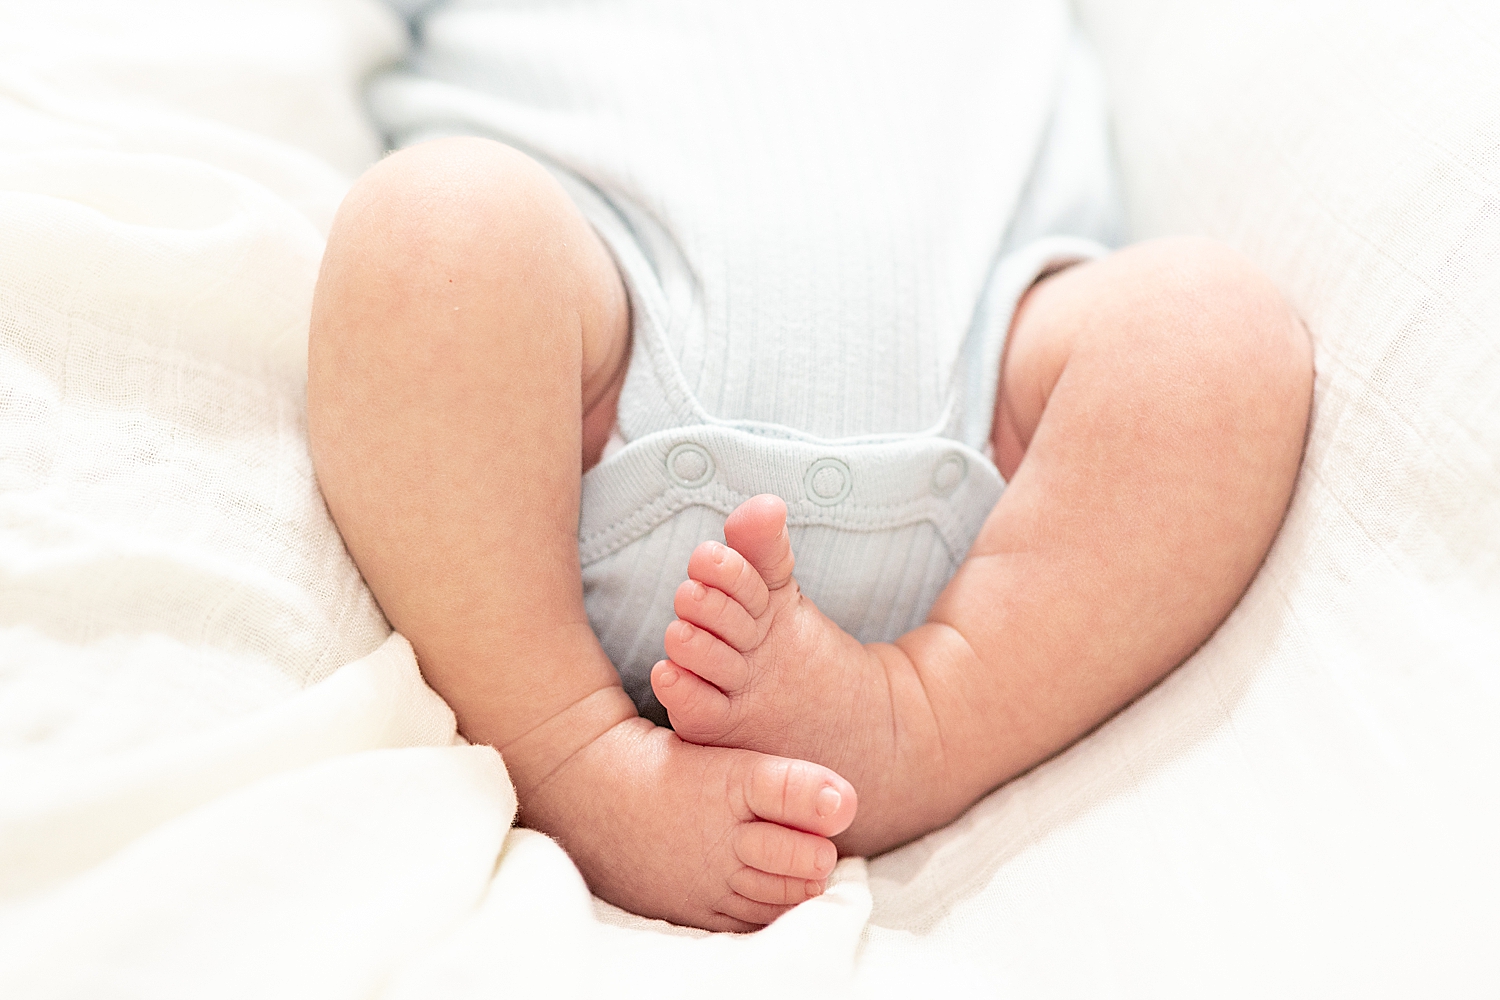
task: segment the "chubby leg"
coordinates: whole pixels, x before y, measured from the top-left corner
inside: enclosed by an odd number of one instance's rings
[[[726,546],[708,542],[694,553],[665,642],[668,656],[653,672],[653,685],[681,736],[703,742],[792,755],[829,765],[850,779],[861,794],[861,812],[839,846],[854,854],[883,850],[950,820],[982,794],[1065,747],[1144,691],[1206,640],[1243,594],[1281,523],[1300,461],[1311,399],[1311,350],[1304,328],[1268,281],[1238,255],[1206,240],[1170,239],[1134,246],[1101,261],[1070,268],[1037,284],[1017,312],[1002,373],[993,440],[997,462],[1010,482],[967,559],[922,626],[889,645],[859,646],[797,593],[781,503],[771,496],[749,500],[726,523]]]
[[[844,830],[855,810],[854,790],[826,767],[687,743],[639,718],[584,616],[576,540],[581,470],[597,460],[610,426],[628,356],[628,305],[617,271],[595,235],[547,172],[517,151],[484,140],[449,140],[418,146],[385,159],[354,186],[335,220],[315,297],[309,356],[309,433],[319,483],[352,555],[392,624],[412,642],[427,681],[452,705],[464,736],[502,750],[520,801],[523,821],[562,840],[596,892],[637,912],[717,929],[749,929],[820,889],[835,856],[827,836]]]

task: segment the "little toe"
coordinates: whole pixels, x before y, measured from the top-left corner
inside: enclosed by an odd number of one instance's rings
[[[678,617],[712,633],[736,649],[741,651],[755,648],[763,637],[761,628],[746,609],[716,588],[708,587],[698,581],[689,579],[679,586],[674,597],[674,610]]]
[[[857,808],[857,795],[852,785],[838,774],[825,767],[804,761],[768,756],[757,761],[747,774],[744,791],[747,805],[754,814],[764,820],[827,837],[842,833],[853,821]]]
[[[717,911],[723,916],[746,925],[741,932],[755,931],[769,924],[790,909],[789,905],[768,904],[736,894],[731,894],[718,904]]]
[[[758,573],[769,590],[777,590],[791,582],[795,563],[786,526],[787,509],[784,501],[772,494],[762,494],[745,501],[730,514],[726,521],[724,530],[727,543],[742,555]]]
[[[745,866],[729,878],[729,886],[738,894],[755,901],[775,905],[795,905],[820,895],[825,891],[826,885],[823,880],[800,879],[773,874]]]
[[[670,660],[661,660],[653,667],[650,677],[653,692],[666,710],[676,734],[691,743],[710,744],[723,737],[729,728],[730,702],[724,694],[690,670]]]
[[[752,616],[758,618],[765,613],[769,605],[769,591],[759,572],[735,549],[716,541],[705,541],[696,548],[689,559],[688,574],[690,578],[721,591],[745,608]]]
[[[742,689],[749,679],[749,665],[742,654],[705,629],[695,627],[688,622],[679,620],[668,626],[664,636],[664,646],[670,658],[727,694],[733,694]]]
[[[743,864],[774,876],[783,876],[804,881],[821,881],[827,878],[837,863],[837,849],[831,841],[822,837],[769,822],[751,822],[739,826],[735,835],[734,853]]]

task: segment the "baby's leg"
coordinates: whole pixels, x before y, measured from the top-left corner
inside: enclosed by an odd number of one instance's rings
[[[885,849],[947,821],[987,791],[1065,747],[1137,696],[1200,645],[1234,606],[1260,564],[1282,520],[1300,461],[1311,397],[1311,352],[1304,328],[1268,281],[1239,256],[1208,241],[1177,239],[1139,245],[1041,281],[1017,311],[1003,369],[992,444],[1008,487],[926,623],[890,645],[859,646],[798,594],[779,500],[749,500],[726,523],[727,546],[707,543],[694,553],[665,642],[669,657],[652,672],[655,690],[685,739],[798,756],[834,767],[860,790],[861,816],[839,843],[856,854]]]
[[[514,150],[483,140],[448,140],[389,156],[356,184],[341,208],[330,237],[314,303],[309,362],[309,433],[320,484],[347,546],[392,624],[412,642],[427,681],[452,705],[464,736],[502,749],[527,824],[560,838],[596,893],[638,912],[713,928],[747,930],[819,890],[835,859],[829,836],[845,829],[855,810],[853,789],[826,768],[750,752],[693,746],[639,718],[584,616],[576,538],[582,469],[599,458],[626,368],[629,308],[618,274],[597,237],[545,170]]]

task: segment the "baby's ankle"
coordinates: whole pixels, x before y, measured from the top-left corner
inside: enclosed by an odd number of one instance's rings
[[[544,789],[571,760],[610,731],[633,722],[649,724],[640,719],[633,703],[620,685],[615,684],[586,693],[505,745],[497,747],[504,759],[523,811],[527,811],[528,803],[544,794]]]

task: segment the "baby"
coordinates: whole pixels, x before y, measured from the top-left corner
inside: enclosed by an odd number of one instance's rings
[[[1246,589],[1282,521],[1300,460],[1312,391],[1306,331],[1269,281],[1233,251],[1201,239],[1165,239],[1108,252],[1091,238],[1107,237],[1112,199],[1097,78],[1057,6],[758,3],[747,8],[639,0],[597,5],[466,4],[428,17],[417,67],[378,82],[371,103],[405,148],[370,170],[351,190],[334,222],[314,301],[309,360],[309,432],[319,481],[349,550],[393,625],[412,641],[426,680],[452,705],[464,736],[502,751],[527,825],[556,837],[597,895],[639,913],[714,930],[752,930],[822,890],[839,854],[877,854],[951,821],[984,794],[1069,745],[1153,684],[1206,640]]]

